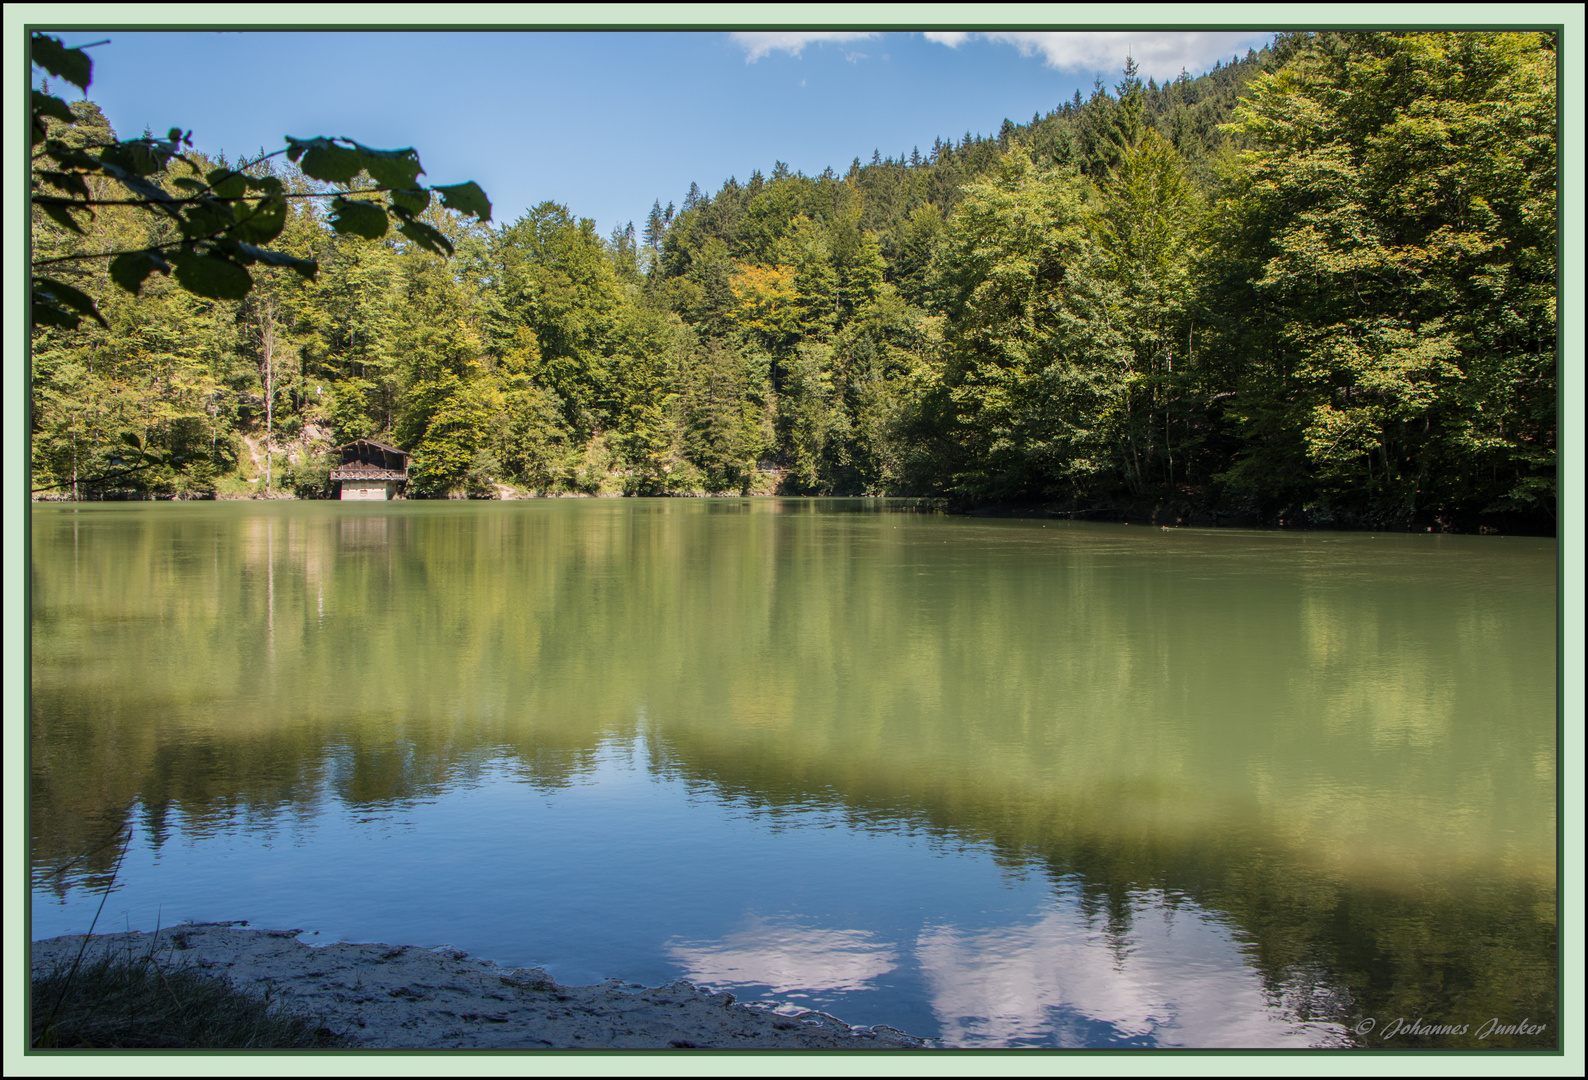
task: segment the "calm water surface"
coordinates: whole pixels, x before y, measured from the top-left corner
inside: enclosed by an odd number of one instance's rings
[[[103,930],[230,918],[320,932],[304,938],[456,946],[509,965],[544,965],[564,983],[681,978],[968,1046],[1555,1045],[1555,542],[1535,539],[1202,531],[931,517],[860,500],[756,500],[39,505],[32,513],[31,865],[33,938],[86,931],[116,855],[109,839],[130,823],[133,839],[100,923]],[[1384,1032],[1420,1019],[1469,1027],[1465,1037]],[[1478,1035],[1489,1020],[1543,1027],[1532,1036]]]

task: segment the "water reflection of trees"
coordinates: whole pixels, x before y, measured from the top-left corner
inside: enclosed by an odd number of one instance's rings
[[[602,739],[645,739],[656,767],[753,808],[832,806],[877,829],[908,820],[955,843],[974,841],[1080,888],[1082,905],[1123,940],[1142,889],[1189,897],[1241,928],[1269,993],[1306,1004],[1304,971],[1329,972],[1328,1002],[1386,1015],[1431,1015],[1458,1002],[1464,1014],[1554,1016],[1553,725],[1553,609],[1526,559],[1482,563],[1484,549],[1342,548],[1295,537],[1186,536],[875,515],[858,520],[736,502],[580,505],[204,508],[39,517],[35,537],[30,809],[37,880],[74,881],[106,873],[112,854],[84,857],[135,808],[157,844],[175,829],[205,832],[336,801],[365,806],[434,796],[505,760],[522,778],[550,789],[591,771]]]

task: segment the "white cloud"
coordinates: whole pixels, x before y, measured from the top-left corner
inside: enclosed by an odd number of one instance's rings
[[[774,51],[784,51],[797,58],[807,44],[829,42],[849,42],[869,39],[876,36],[874,32],[862,31],[741,31],[731,33],[732,39],[746,50],[746,63],[752,63]]]
[[[1041,56],[1047,66],[1064,71],[1120,73],[1127,55],[1135,58],[1142,78],[1152,77],[1160,81],[1173,80],[1183,68],[1195,75],[1210,69],[1215,61],[1245,54],[1248,48],[1258,48],[1272,38],[1272,33],[1259,31],[1239,32],[1157,31],[1147,29],[1103,32],[1029,31],[955,32],[925,32],[926,39],[955,49],[973,37],[1014,46],[1022,57]]]

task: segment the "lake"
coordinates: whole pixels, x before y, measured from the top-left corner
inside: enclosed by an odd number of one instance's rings
[[[880,500],[568,499],[509,502],[45,504],[31,510],[31,936],[36,939],[88,929],[129,825],[132,837],[99,924],[101,932],[230,918],[319,933],[304,940],[455,946],[507,965],[541,965],[564,984],[679,979],[971,1047],[1557,1046],[1556,878],[1556,542],[1534,538],[1194,530],[922,515]]]

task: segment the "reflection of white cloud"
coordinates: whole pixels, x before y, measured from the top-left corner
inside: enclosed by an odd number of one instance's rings
[[[924,32],[926,39],[955,49],[973,36],[1014,46],[1021,56],[1041,55],[1047,67],[1086,73],[1095,71],[1120,72],[1127,53],[1137,61],[1141,77],[1172,80],[1184,68],[1194,75],[1211,68],[1213,63],[1267,42],[1273,34],[1264,33],[1165,32],[1144,29],[1108,32],[1026,31],[954,32]]]
[[[945,1042],[951,1046],[1004,1046],[1023,1043],[1050,1043],[1054,1033],[1068,1026],[1109,1025],[1117,1038],[1147,1037],[1153,1045],[1222,1048],[1345,1045],[1344,1032],[1337,1024],[1301,1024],[1272,1005],[1227,929],[1194,908],[1163,909],[1160,898],[1152,907],[1142,905],[1123,943],[1108,940],[1101,927],[1088,926],[1078,910],[1065,904],[1032,924],[968,934],[947,926],[926,930],[918,941],[918,959],[929,984]]]
[[[807,44],[823,42],[844,42],[868,39],[875,36],[873,32],[859,31],[743,31],[731,33],[733,40],[746,50],[746,63],[753,63],[775,50],[784,51],[797,58]],[[846,53],[846,58],[853,60],[856,55],[863,58],[864,54]]]
[[[799,991],[852,991],[866,989],[868,983],[895,968],[897,956],[888,946],[872,942],[872,935],[866,931],[818,929],[756,919],[749,927],[728,936],[720,943],[675,943],[667,948],[672,958],[686,969],[689,980],[721,986],[744,984],[768,985],[777,994]]]

